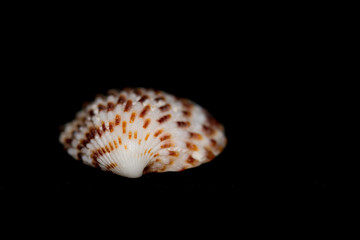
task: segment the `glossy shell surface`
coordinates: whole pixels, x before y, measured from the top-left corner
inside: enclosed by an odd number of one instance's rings
[[[224,132],[224,127],[218,122],[203,108],[187,99],[179,98],[165,92],[141,88],[119,90],[110,90],[107,96],[99,96],[91,103],[86,106],[76,114],[76,118],[71,122],[66,124],[60,136],[60,141],[69,154],[74,158],[93,167],[98,167],[105,171],[109,171],[125,177],[136,178],[141,176],[145,173],[154,172],[179,171],[198,166],[215,158],[224,148],[227,142]]]

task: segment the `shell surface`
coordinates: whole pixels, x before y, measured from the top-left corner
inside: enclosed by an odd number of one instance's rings
[[[67,123],[63,131],[60,135],[60,141],[69,154],[74,158],[94,167],[99,167],[103,170],[112,172],[119,175],[132,178],[140,177],[143,173],[155,172],[180,171],[197,166],[210,161],[224,149],[227,141],[223,126],[214,119],[208,112],[198,105],[186,99],[179,98],[167,93],[150,89],[136,88],[137,89],[110,90],[108,96],[99,96],[93,101],[76,114],[76,118],[71,122]]]

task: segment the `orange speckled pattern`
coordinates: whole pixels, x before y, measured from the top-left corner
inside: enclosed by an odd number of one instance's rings
[[[133,178],[139,177],[143,174],[153,172],[180,171],[201,165],[214,159],[225,147],[227,142],[223,126],[203,108],[187,99],[179,98],[159,90],[139,88],[133,89],[127,88],[122,91],[110,90],[108,96],[98,96],[93,102],[88,104],[77,114],[75,119],[66,125],[60,136],[60,141],[69,154],[74,158],[88,165],[123,176]]]

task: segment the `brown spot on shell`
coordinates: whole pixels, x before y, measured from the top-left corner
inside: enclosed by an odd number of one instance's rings
[[[168,166],[173,165],[174,161],[175,162],[174,158],[171,158],[168,164]]]
[[[211,145],[212,147],[216,147],[217,145],[217,144],[216,140],[213,139],[209,140],[211,141]]]
[[[86,139],[81,140],[80,144],[82,144],[82,146],[80,146],[81,148],[90,142],[90,134],[88,133],[86,133],[85,137],[86,135]]]
[[[134,93],[139,96],[142,95],[142,90],[140,88],[136,88],[135,90],[134,88]]]
[[[124,120],[122,124],[123,130],[123,134],[127,133],[126,132],[126,128],[127,122],[125,121]]]
[[[96,129],[94,127],[90,127],[89,131],[90,135],[90,139],[89,140],[93,139],[94,138],[95,138],[96,133]]]
[[[160,169],[159,168],[158,172],[164,172],[166,170],[167,166],[165,165]]]
[[[155,131],[154,137],[156,137],[160,135],[163,131],[163,129],[158,130],[156,133]]]
[[[195,159],[191,156],[189,156],[187,160],[185,161],[191,165],[194,165],[199,161]]]
[[[115,107],[115,104],[111,102],[110,101],[107,105],[107,109],[108,113],[109,111],[113,111]]]
[[[212,136],[215,132],[215,128],[214,130],[212,127],[205,125],[203,125],[203,129],[204,133],[208,136]]]
[[[156,153],[153,157],[155,158],[159,156],[159,153]]]
[[[190,150],[194,151],[198,151],[198,149],[197,145],[194,144],[189,142],[186,142],[186,147]]]
[[[156,95],[158,95],[162,94],[162,91],[161,91],[157,89],[154,89],[156,90],[152,90],[154,91]]]
[[[66,137],[65,142],[67,145],[71,145],[73,139],[71,138],[67,138]]]
[[[111,142],[109,144],[111,152],[112,150],[113,152],[114,148]]]
[[[136,117],[136,112],[133,112],[131,115],[130,119],[130,123],[133,123]]]
[[[95,168],[99,168],[99,162],[97,160],[93,160],[92,163],[93,167]]]
[[[150,119],[146,119],[144,123],[143,128],[147,128],[151,120]]]
[[[172,135],[168,134],[163,136],[160,138],[160,141],[164,141],[169,139],[172,137],[170,136]]]
[[[81,142],[77,145],[77,149],[80,150],[86,145],[84,145],[85,141],[86,140],[81,140]]]
[[[146,114],[147,114],[150,109],[150,105],[148,105],[144,107],[140,114],[140,117],[143,118],[144,118]]]
[[[215,154],[210,150],[209,149],[205,149],[206,155],[207,160],[210,161],[214,159],[215,158]]]
[[[120,146],[122,143],[121,137],[119,135],[118,140]]]
[[[102,136],[102,132],[100,128],[97,126],[95,127],[97,134],[101,137]]]
[[[98,157],[98,155],[97,151],[95,152],[93,152],[90,157],[93,159]]]
[[[128,148],[126,144],[124,144],[124,145],[125,150],[129,149]]]
[[[180,128],[185,128],[190,126],[191,125],[189,121],[177,121],[177,126]]]
[[[203,138],[201,134],[192,132],[190,132],[190,138],[196,140],[202,140],[202,138]]]
[[[138,144],[140,145],[142,141],[142,139],[139,139]]]
[[[106,129],[105,123],[106,122],[102,121],[102,131],[105,132],[107,128]]]
[[[134,134],[134,139],[137,139],[137,131],[135,131]]]
[[[189,100],[182,98],[180,100],[184,108],[188,109],[189,111],[193,106],[193,105]]]
[[[119,114],[117,114],[115,118],[115,125],[118,126],[120,124],[121,118]]]
[[[100,113],[101,111],[106,110],[106,108],[103,104],[99,104],[98,107]]]
[[[99,154],[98,152],[94,152],[91,156],[92,160],[92,165],[97,168],[98,166],[99,168],[99,164],[97,158],[98,160]]]
[[[126,100],[125,96],[121,95],[120,95],[117,102],[119,104],[123,104]]]
[[[167,148],[172,147],[175,145],[171,142],[168,142],[164,144],[160,147],[163,148]]]
[[[171,109],[171,105],[170,104],[166,104],[166,105],[161,106],[159,109],[163,112],[167,111]]]
[[[139,99],[140,104],[141,103],[142,103],[146,101],[148,98],[149,100],[149,96],[145,95],[143,96]]]
[[[184,116],[187,117],[191,117],[192,113],[189,111],[184,110],[183,113]]]
[[[165,97],[163,96],[161,96],[154,99],[157,103],[158,102],[162,100],[165,101]]]
[[[129,138],[130,140],[132,137],[132,132],[130,130],[128,134]]]
[[[163,116],[157,120],[160,124],[161,124],[167,121],[171,118],[171,114],[166,114],[168,115]]]
[[[113,132],[114,130],[114,123],[113,122],[109,122],[109,128],[110,132]]]
[[[103,156],[104,152],[103,154],[101,147],[100,149],[97,149],[97,151],[98,155]]]
[[[114,142],[113,140],[116,150],[118,147],[118,145],[115,139]]]
[[[108,153],[110,153],[110,150],[106,144],[105,149]]]
[[[179,156],[179,152],[175,151],[169,151],[169,155],[172,156],[178,157]]]
[[[147,141],[150,135],[148,132],[145,138],[145,141]]]
[[[124,112],[129,112],[131,110],[132,106],[132,100],[128,100],[126,103],[124,110]]]
[[[94,110],[91,109],[88,113],[91,117],[95,115]]]
[[[116,167],[117,165],[118,167],[118,164],[113,162],[109,164],[106,166],[107,171],[108,170],[110,170]]]

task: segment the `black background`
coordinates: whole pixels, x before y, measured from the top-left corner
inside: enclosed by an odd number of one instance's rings
[[[9,72],[8,78],[9,92],[20,96],[7,104],[11,111],[13,120],[5,130],[16,130],[19,134],[14,136],[9,147],[16,161],[5,161],[2,170],[1,191],[5,197],[15,198],[23,204],[33,201],[43,206],[50,205],[50,211],[68,206],[111,212],[118,206],[136,207],[148,215],[169,213],[176,214],[201,211],[209,214],[226,212],[236,215],[257,209],[271,208],[273,203],[300,207],[304,203],[323,205],[322,196],[329,199],[340,194],[347,182],[342,177],[345,168],[340,167],[343,160],[333,142],[337,130],[332,127],[340,115],[333,110],[339,108],[340,89],[337,80],[339,68],[334,66],[334,60],[339,53],[328,40],[326,30],[319,31],[317,27],[304,29],[294,26],[276,29],[263,22],[255,28],[251,24],[244,28],[214,26],[185,31],[156,31],[148,26],[135,30],[124,39],[113,32],[99,27],[97,37],[91,29],[76,27],[61,30],[58,23],[38,30],[32,29],[13,39],[7,63]],[[180,97],[188,98],[206,108],[225,128],[228,144],[224,151],[210,163],[178,173],[147,174],[137,179],[128,179],[83,165],[70,157],[59,142],[60,126],[72,120],[84,101],[91,101],[97,93],[105,94],[108,89],[125,87],[146,87],[163,90]],[[300,205],[293,202],[300,200]]]

